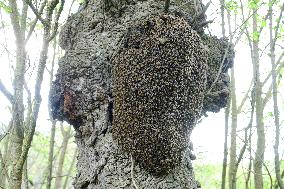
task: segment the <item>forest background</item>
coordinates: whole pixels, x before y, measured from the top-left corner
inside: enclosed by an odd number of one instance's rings
[[[220,37],[226,37],[234,45],[235,53],[235,59],[234,68],[230,70],[231,80],[231,99],[226,109],[203,118],[198,123],[192,135],[196,159],[193,163],[196,177],[203,189],[236,188],[258,188],[258,184],[262,182],[264,188],[283,188],[284,166],[283,160],[284,150],[284,131],[283,127],[284,119],[284,89],[282,76],[284,72],[284,3],[280,0],[214,0],[202,2],[208,7],[206,14],[208,20],[212,20],[205,32]],[[85,2],[76,0],[68,1],[24,1],[0,0],[0,7],[0,99],[1,103],[0,112],[0,188],[9,188],[13,173],[12,162],[14,150],[11,141],[16,140],[13,134],[11,123],[15,111],[12,107],[14,97],[20,95],[24,108],[23,142],[21,147],[26,153],[21,154],[23,168],[22,173],[22,188],[72,188],[72,178],[76,173],[76,148],[73,128],[66,123],[57,122],[49,116],[48,94],[51,83],[56,72],[58,60],[65,54],[58,44],[58,33],[70,14],[75,13]],[[22,83],[24,88],[21,94],[15,86]],[[26,66],[24,68],[19,66],[23,58]],[[42,14],[48,22],[42,22]]]

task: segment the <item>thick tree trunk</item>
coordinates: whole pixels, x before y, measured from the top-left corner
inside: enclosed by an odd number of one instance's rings
[[[54,118],[67,121],[74,126],[76,133],[75,137],[78,150],[77,175],[74,182],[75,188],[89,188],[112,189],[116,188],[175,189],[193,189],[198,187],[195,180],[190,157],[193,157],[189,147],[183,149],[178,165],[164,175],[152,175],[141,167],[130,154],[124,153],[113,137],[112,133],[113,107],[114,98],[112,89],[113,85],[112,65],[114,57],[118,54],[122,44],[128,36],[126,32],[133,32],[129,35],[134,35],[136,30],[128,30],[135,23],[140,23],[146,16],[163,14],[165,3],[161,1],[138,1],[133,2],[99,1],[95,0],[86,2],[78,13],[70,17],[61,32],[60,45],[67,52],[59,63],[59,69],[50,96]],[[194,110],[204,113],[208,111],[218,111],[226,105],[229,92],[227,71],[232,65],[233,51],[229,50],[230,57],[221,64],[225,49],[229,47],[227,41],[208,37],[203,34],[203,28],[205,19],[201,4],[196,1],[190,1],[187,5],[177,2],[171,2],[168,13],[173,16],[183,17],[201,37],[192,43],[197,44],[200,39],[211,47],[217,47],[209,55],[216,56],[211,59],[210,66],[215,65],[208,73],[209,80],[207,84],[211,92],[204,101],[204,109]],[[166,43],[165,39],[158,38],[162,45]],[[163,58],[158,53],[157,58]],[[154,24],[149,21],[149,25]]]

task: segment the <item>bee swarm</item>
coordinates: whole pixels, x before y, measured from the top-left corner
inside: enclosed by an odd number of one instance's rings
[[[189,143],[189,136],[193,127],[201,112],[206,85],[207,57],[207,52],[199,35],[189,25],[183,18],[163,14],[155,16],[149,16],[144,19],[137,22],[126,32],[120,48],[113,61],[114,67],[113,73],[114,85],[113,91],[114,97],[114,111],[113,136],[121,148],[125,151],[131,154],[134,159],[139,165],[153,174],[165,174],[170,170],[180,163],[182,153]]]

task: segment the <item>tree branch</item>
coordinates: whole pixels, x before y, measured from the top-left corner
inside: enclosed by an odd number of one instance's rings
[[[20,21],[21,30],[24,31],[26,30],[26,28],[27,20],[26,22],[27,17],[28,5],[24,2],[23,1],[22,13]],[[24,33],[25,35],[25,32]]]
[[[30,27],[29,31],[25,40],[25,44],[28,42],[34,30],[38,20],[38,17],[36,17],[32,23]],[[41,4],[41,6],[39,10],[39,14],[42,15],[45,5],[46,7],[47,0],[43,0],[45,1]]]
[[[238,106],[237,111],[238,114],[241,112],[242,108],[246,101],[249,96],[249,93],[254,82],[253,81],[252,79],[250,86],[242,100],[240,105]]]
[[[61,13],[62,13],[65,2],[65,0],[61,0],[60,6],[58,11],[55,17],[54,24],[51,35],[49,37],[48,41],[50,41],[56,36],[58,28],[58,23]]]
[[[276,66],[278,66],[277,71],[278,74],[282,68],[283,66],[284,68],[284,62],[281,62],[281,61],[284,56],[284,50],[278,59],[276,63]],[[262,83],[262,88],[271,76],[272,73],[270,72]]]
[[[12,11],[10,14],[11,22],[13,29],[16,39],[16,40],[18,44],[21,39],[21,27],[19,21],[20,16],[19,15],[17,4],[15,0],[9,0],[9,6],[11,7]]]
[[[13,103],[13,96],[7,89],[4,85],[0,79],[0,90],[4,95],[10,102],[11,103]]]
[[[41,14],[40,13],[30,0],[22,0],[25,1],[27,3],[37,18],[37,19],[41,21],[42,24],[45,24],[46,20],[42,18]]]

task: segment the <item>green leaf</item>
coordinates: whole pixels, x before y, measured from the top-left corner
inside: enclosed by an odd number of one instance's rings
[[[238,8],[238,6],[237,2],[233,0],[230,0],[226,2],[225,5],[225,6],[227,10],[236,12]]]
[[[261,27],[265,27],[267,24],[266,20],[262,20],[261,23]]]
[[[258,41],[259,39],[260,33],[258,32],[254,32],[253,31],[252,36],[253,41]]]
[[[1,8],[8,13],[12,13],[12,9],[4,3],[5,2],[0,1],[0,10]]]
[[[250,0],[248,6],[250,9],[256,9],[258,6],[258,2],[259,4],[260,0]]]

